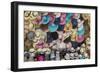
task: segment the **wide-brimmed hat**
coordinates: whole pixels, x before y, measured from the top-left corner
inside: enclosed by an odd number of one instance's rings
[[[37,19],[36,18],[39,14],[39,12],[35,11],[37,12],[31,11],[30,17],[30,21],[31,20]]]
[[[27,33],[27,37],[29,40],[33,40],[35,36],[35,33],[32,31],[31,31]]]
[[[86,13],[84,14],[82,14],[83,19],[86,20],[90,20],[90,14]]]
[[[71,21],[73,28],[76,28],[78,24],[78,23],[77,19],[73,18],[72,17]]]
[[[50,16],[46,15],[44,15],[43,17],[42,15],[42,19],[41,23],[44,24],[48,24],[50,20]]]
[[[50,18],[50,20],[49,24],[55,23],[54,22],[56,17],[53,13],[49,13],[48,15]]]
[[[84,35],[85,31],[85,29],[84,28],[80,28],[79,30],[78,28],[77,34],[80,35]]]
[[[61,13],[60,21],[60,25],[65,25],[66,23],[66,13]]]
[[[69,23],[71,20],[72,15],[73,17],[73,13],[67,13],[66,16],[66,23]]]
[[[33,53],[31,52],[35,52],[35,49],[34,48],[30,48],[29,51],[29,52]]]
[[[40,37],[42,30],[40,29],[36,29],[35,33],[36,35],[36,37]]]
[[[76,37],[76,41],[79,43],[83,42],[84,40],[84,35],[79,35]]]
[[[58,29],[58,25],[57,25],[53,23],[54,24],[50,24],[48,27],[48,28],[50,32],[54,32]]]
[[[72,23],[70,22],[65,25],[63,30],[66,32],[67,31],[72,30]]]
[[[78,13],[74,13],[73,16],[73,18],[78,19],[80,18],[80,14]]]
[[[27,20],[30,18],[31,11],[24,11],[24,19]]]
[[[62,13],[58,12],[53,13],[55,14],[56,18],[58,18],[62,15],[60,14]]]

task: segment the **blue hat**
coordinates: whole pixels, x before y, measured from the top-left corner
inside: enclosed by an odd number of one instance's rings
[[[84,26],[82,24],[79,28],[78,26],[78,31],[82,31],[84,28]]]
[[[50,19],[50,16],[46,15],[42,17],[42,24],[46,24],[49,23]]]
[[[54,24],[60,25],[60,17],[56,18],[55,19]]]
[[[59,31],[63,31],[64,29],[64,25],[60,25],[59,23],[57,31],[58,30]]]
[[[78,23],[77,19],[72,18],[74,19],[71,20],[73,28],[76,28]]]
[[[66,19],[66,23],[69,23],[71,19],[71,16],[74,14],[70,13],[67,13]]]
[[[28,31],[27,37],[29,40],[33,40],[35,36],[35,33],[31,31],[29,33]]]
[[[54,32],[58,29],[58,25],[57,25],[53,23],[49,25],[48,28],[50,32]]]
[[[80,35],[84,35],[85,31],[84,27],[83,29],[77,31],[77,34]]]

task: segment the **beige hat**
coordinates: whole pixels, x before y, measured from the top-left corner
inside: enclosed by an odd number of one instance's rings
[[[46,54],[50,54],[51,53],[51,49],[49,48],[45,48],[46,51],[45,52]],[[43,47],[43,49],[44,49],[44,48]]]
[[[24,19],[27,20],[30,18],[31,11],[25,11],[24,14]]]
[[[90,39],[89,36],[86,40],[86,44],[90,44]]]
[[[36,17],[38,14],[38,12],[36,12],[32,11],[30,15],[30,20],[32,20],[36,19]]]
[[[34,16],[38,16],[40,14],[36,11],[34,12],[33,10],[32,15]]]
[[[87,50],[83,47],[81,47],[80,52],[83,53]]]
[[[42,30],[38,29],[35,31],[36,37],[40,37],[41,33],[41,31]]]
[[[86,13],[82,14],[82,16],[84,19],[85,20],[90,20],[90,14]]]
[[[44,52],[43,49],[39,48],[38,47],[37,52]]]
[[[62,13],[58,12],[53,13],[55,14],[56,18],[60,17],[62,15],[60,14]]]
[[[86,45],[84,43],[80,46],[82,47],[86,47]]]
[[[31,11],[25,11],[24,14],[25,17],[28,17],[31,13]]]
[[[30,48],[29,51],[30,52],[34,52],[36,50],[34,48]]]
[[[43,12],[42,15],[48,15],[48,12]]]
[[[31,31],[33,28],[33,24],[31,22],[29,25],[29,30]]]

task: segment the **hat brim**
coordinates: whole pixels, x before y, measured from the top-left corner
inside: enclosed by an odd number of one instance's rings
[[[50,32],[54,32],[58,29],[58,25],[53,24],[52,26],[52,24],[48,26],[48,28]]]

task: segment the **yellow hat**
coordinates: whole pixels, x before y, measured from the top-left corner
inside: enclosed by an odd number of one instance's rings
[[[70,23],[72,22],[68,23],[64,26],[64,30],[65,32],[71,30],[72,28],[72,24]]]
[[[76,40],[77,34],[77,29],[72,29],[71,40],[74,41]]]

